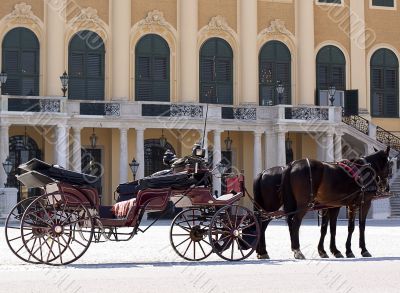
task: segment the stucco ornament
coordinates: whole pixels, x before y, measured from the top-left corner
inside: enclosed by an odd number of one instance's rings
[[[75,21],[89,22],[98,23],[100,19],[99,18],[97,11],[97,10],[91,7],[87,7],[87,8],[82,9],[80,13],[75,19]]]
[[[211,18],[208,24],[205,28],[206,30],[211,31],[225,31],[231,33],[232,35],[236,35],[235,34],[234,30],[230,27],[225,18],[226,17],[220,16],[222,15],[218,15]]]
[[[15,4],[14,9],[11,13],[5,16],[2,21],[8,23],[8,25],[17,24],[36,25],[37,25],[42,28],[43,27],[43,23],[42,22],[38,17],[34,15],[31,5],[26,4],[25,2],[22,2],[18,4]]]
[[[284,20],[276,19],[271,21],[270,26],[266,28],[260,33],[261,35],[266,34],[281,34],[293,37],[293,34],[286,28]]]
[[[158,10],[154,10],[149,12],[148,12],[147,16],[142,20],[139,23],[139,25],[143,26],[150,25],[157,25],[166,26],[167,24],[167,23],[163,14],[164,13]]]

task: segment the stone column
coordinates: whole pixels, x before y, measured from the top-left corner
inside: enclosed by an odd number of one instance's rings
[[[131,26],[131,0],[120,0],[116,1],[112,1],[112,99],[119,100],[129,100],[129,88],[130,78],[129,63],[130,49],[129,38]]]
[[[120,183],[124,183],[128,181],[128,134],[127,136],[128,129],[126,128],[120,128]]]
[[[62,95],[60,77],[67,68],[65,64],[65,47],[64,49],[65,41],[65,10],[66,0],[49,0],[44,2],[46,7],[45,8],[47,12],[46,15],[46,63],[45,82],[46,86],[45,93],[50,96],[58,96]]]
[[[262,170],[262,148],[261,139],[262,133],[255,131],[254,134],[254,140],[253,159],[253,178],[255,178]]]
[[[277,160],[277,166],[286,166],[286,150],[285,143],[286,131],[281,131],[277,132],[277,153],[278,151]]]
[[[241,82],[240,90],[241,96],[241,102],[247,104],[258,104],[258,78],[257,73],[258,63],[257,40],[257,0],[240,0],[240,46],[241,50],[240,54],[241,74],[240,78]]]
[[[340,133],[336,133],[334,139],[334,148],[335,152],[334,153],[335,161],[341,161],[342,159],[342,134]]]
[[[296,18],[296,34],[298,42],[298,66],[297,64],[298,72],[298,96],[297,100],[298,104],[302,104],[313,105],[315,97],[315,84],[316,76],[314,48],[314,0],[303,0],[301,1],[295,1],[297,13]]]
[[[64,168],[67,168],[67,158],[68,142],[67,127],[64,125],[58,125],[57,128],[57,139],[55,153],[56,160],[56,164]]]
[[[81,162],[82,158],[81,153],[81,128],[79,127],[73,127],[73,143],[72,141],[73,149],[72,157],[73,163],[72,161],[73,169],[73,170],[77,172],[81,172],[82,171]]]
[[[265,134],[265,144],[266,148],[265,159],[265,169],[268,169],[277,166],[277,153],[276,149],[277,143],[277,137],[275,132],[271,131],[266,131]]]
[[[324,136],[326,137],[325,142],[326,142],[325,147],[325,160],[328,162],[334,162],[335,158],[334,157],[334,137],[333,133],[329,132]]]
[[[198,0],[179,0],[179,22],[180,44],[180,101],[185,102],[198,102],[198,70],[196,70],[198,57],[197,43],[198,23]]]
[[[140,178],[144,177],[144,166],[145,162],[144,159],[144,129],[142,128],[136,128],[136,160],[139,164],[138,171],[137,169],[136,179],[140,179]]]
[[[350,1],[350,55],[351,83],[350,88],[359,90],[359,108],[364,109],[368,109],[367,100],[367,81],[366,74],[367,70],[366,63],[366,40],[365,11],[365,1]]]
[[[214,169],[221,160],[221,130],[214,130],[213,154],[213,167]],[[220,175],[216,169],[215,172],[216,176],[213,176],[213,190],[218,192],[218,196],[222,195],[221,194],[221,173]]]
[[[319,136],[316,137],[317,149],[317,160],[322,161],[326,161],[326,154],[325,150],[326,144],[326,137],[320,133]]]
[[[7,180],[7,176],[4,169],[2,164],[3,164],[9,155],[9,125],[3,123],[0,127],[0,178],[0,188],[3,188]]]

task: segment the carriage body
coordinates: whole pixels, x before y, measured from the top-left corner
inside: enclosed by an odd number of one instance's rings
[[[63,169],[35,159],[20,166],[24,173],[17,179],[29,188],[41,188],[42,192],[41,196],[24,200],[24,206],[20,202],[11,212],[6,226],[17,219],[20,226],[20,237],[12,237],[7,234],[10,229],[6,229],[6,238],[11,249],[19,258],[28,262],[55,265],[62,265],[74,262],[84,254],[92,242],[113,241],[127,241],[139,232],[145,232],[139,227],[145,212],[164,211],[170,200],[185,209],[176,216],[171,226],[170,239],[174,250],[182,257],[189,260],[200,260],[215,252],[222,257],[229,260],[237,260],[245,258],[255,249],[254,241],[249,245],[250,253],[234,258],[222,256],[230,247],[232,241],[223,240],[222,244],[229,247],[220,247],[218,240],[225,236],[214,231],[221,231],[234,220],[239,228],[235,230],[233,226],[223,233],[242,233],[240,226],[248,225],[250,218],[254,226],[258,228],[258,222],[251,211],[237,205],[244,194],[244,176],[237,177],[241,189],[216,198],[212,194],[211,180],[212,172],[206,168],[194,169],[189,167],[183,172],[160,177],[151,177],[140,180],[133,198],[117,203],[113,206],[101,205],[98,192],[99,182],[95,177]],[[175,230],[185,224],[179,223],[183,217],[188,225],[186,232],[194,249],[202,243],[206,243],[209,253],[203,252],[202,258],[196,255],[189,257],[184,253],[178,251],[179,244],[174,240]],[[10,241],[15,240],[22,246],[17,249]],[[124,209],[120,215],[116,210],[116,206]],[[239,247],[245,244],[236,241]],[[257,231],[256,241],[259,236]]]

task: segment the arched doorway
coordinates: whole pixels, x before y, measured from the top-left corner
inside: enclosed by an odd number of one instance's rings
[[[170,143],[166,142],[164,147],[160,145],[160,139],[146,139],[144,143],[144,155],[145,163],[144,170],[145,176],[149,176],[154,173],[163,170],[167,168],[163,163],[163,156],[166,150],[170,149],[174,154],[176,153],[173,147]]]
[[[316,62],[317,78],[317,82],[316,80],[318,90],[327,90],[331,86],[335,86],[336,90],[342,91],[346,90],[346,62],[345,57],[342,51],[337,47],[332,45],[328,45],[320,49],[317,55]]]
[[[276,89],[278,82],[284,86],[284,90],[282,98],[283,104],[291,104],[291,54],[287,46],[283,43],[279,41],[270,41],[263,45],[259,55],[259,103],[263,106],[270,106],[278,104],[279,100]]]
[[[397,56],[390,49],[383,48],[376,51],[371,58],[371,86],[370,90],[371,102],[371,113],[373,117],[382,117],[393,118],[398,117],[399,113],[398,106],[399,108],[398,81],[398,68],[399,64]]]
[[[170,50],[166,41],[161,37],[155,34],[148,34],[141,38],[136,46],[135,51],[136,58],[135,65],[136,78],[135,83],[135,91],[136,101],[159,101],[166,102],[170,101]]]
[[[15,176],[19,174],[18,167],[20,164],[25,163],[34,158],[42,159],[42,152],[39,148],[36,142],[30,137],[26,135],[17,135],[9,138],[9,158],[13,164],[13,168],[10,174],[7,179],[8,186],[13,187],[19,189],[18,196],[18,201],[23,197],[21,187],[17,180]],[[28,196],[34,196],[40,194],[40,190],[36,189],[28,189]]]
[[[220,38],[209,38],[202,46],[200,50],[200,103],[223,104],[233,105],[233,52],[231,47],[228,42]]]
[[[4,37],[2,44],[2,70],[8,74],[8,77],[4,89],[2,89],[3,94],[29,96],[39,96],[39,67],[40,45],[37,37],[30,29],[20,27],[10,30]]]
[[[104,100],[105,92],[105,48],[103,40],[97,33],[87,30],[77,32],[70,41],[69,48],[68,66],[69,80],[68,95],[69,99],[86,100]]]

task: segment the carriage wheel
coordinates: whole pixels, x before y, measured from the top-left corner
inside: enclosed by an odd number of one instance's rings
[[[210,217],[203,214],[201,210],[193,208],[191,209],[184,210],[175,217],[171,225],[170,234],[170,242],[175,252],[184,259],[191,261],[199,261],[208,257],[212,252],[212,248],[207,238],[209,225],[210,221]]]
[[[233,206],[226,206],[218,211],[214,216],[211,221],[209,232],[209,240],[215,253],[225,260],[233,261],[237,261],[245,259],[253,253],[257,246],[260,236],[260,231],[259,224],[256,217],[252,211],[242,206],[235,205]]]
[[[73,203],[67,201],[65,194],[51,194],[41,196],[35,200],[29,205],[24,214],[21,221],[21,236],[25,247],[33,258],[41,263],[52,265],[65,265],[73,262],[80,258],[87,250],[92,240],[94,231],[93,220],[87,208],[80,203],[76,203],[76,197]],[[33,232],[29,236],[27,231]],[[72,199],[71,194],[67,198]],[[83,233],[86,237],[80,237]]]
[[[40,263],[34,259],[26,249],[23,242],[20,229],[21,219],[26,209],[32,201],[36,199],[36,197],[31,197],[21,201],[15,205],[9,214],[6,220],[5,225],[5,235],[6,241],[8,245],[11,250],[17,257],[26,262],[36,264]],[[27,235],[28,236],[32,234],[32,231],[26,231]]]

